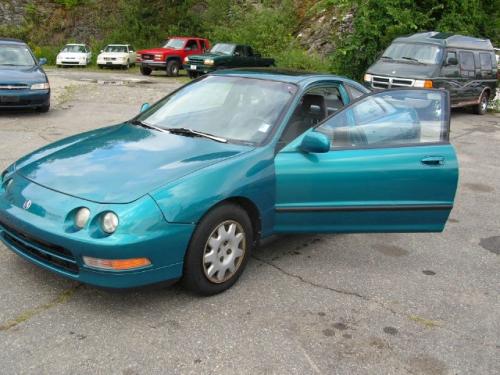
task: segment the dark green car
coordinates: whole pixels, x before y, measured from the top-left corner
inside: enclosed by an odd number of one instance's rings
[[[267,67],[274,66],[274,59],[270,58],[262,58],[260,54],[254,52],[251,46],[228,43],[217,43],[208,53],[201,55],[193,55],[189,56],[184,59],[184,67],[191,78],[196,78],[201,75],[220,69],[248,67]]]

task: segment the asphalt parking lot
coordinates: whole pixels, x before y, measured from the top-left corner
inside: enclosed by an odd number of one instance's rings
[[[272,239],[255,251],[241,280],[226,293],[206,299],[191,295],[178,286],[121,292],[109,292],[71,282],[32,265],[0,245],[0,373],[72,374],[100,373],[104,374],[205,373],[241,374],[496,374],[500,373],[500,115],[477,116],[462,110],[452,114],[452,137],[460,162],[460,179],[455,208],[444,232],[433,234],[297,235]],[[54,92],[52,109],[47,115],[30,112],[0,114],[0,171],[21,156],[46,144],[76,133],[120,122],[134,116],[143,102],[152,102],[179,86],[182,81],[159,76],[148,77],[120,72],[88,72],[76,69],[50,70],[49,75]]]

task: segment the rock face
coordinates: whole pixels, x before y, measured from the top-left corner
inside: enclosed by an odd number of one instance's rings
[[[29,2],[29,0],[0,0],[0,25],[5,26],[19,26],[23,23],[24,19],[25,12],[26,6]]]
[[[331,53],[335,50],[334,40],[342,37],[342,35],[352,33],[353,27],[354,10],[342,11],[334,7],[320,11],[317,15],[304,19],[297,36],[297,38],[301,45],[310,52],[314,52],[319,54],[325,56]]]

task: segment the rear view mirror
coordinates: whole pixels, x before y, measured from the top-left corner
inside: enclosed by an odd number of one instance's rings
[[[149,103],[143,103],[140,109],[140,113],[141,113],[147,110],[151,107]]]
[[[325,134],[314,131],[311,131],[306,134],[302,141],[300,145],[300,149],[304,152],[311,153],[327,153],[330,149],[330,140]]]
[[[458,65],[458,61],[456,57],[449,57],[446,61],[445,65],[447,66],[454,65]]]

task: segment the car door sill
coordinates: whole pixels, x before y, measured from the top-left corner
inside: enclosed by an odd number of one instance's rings
[[[444,204],[431,204],[427,205],[421,204],[423,205],[378,205],[356,206],[323,206],[317,207],[311,206],[289,207],[275,207],[275,212],[302,212],[306,211],[310,212],[353,211],[394,211],[417,210],[451,210],[454,205]]]

